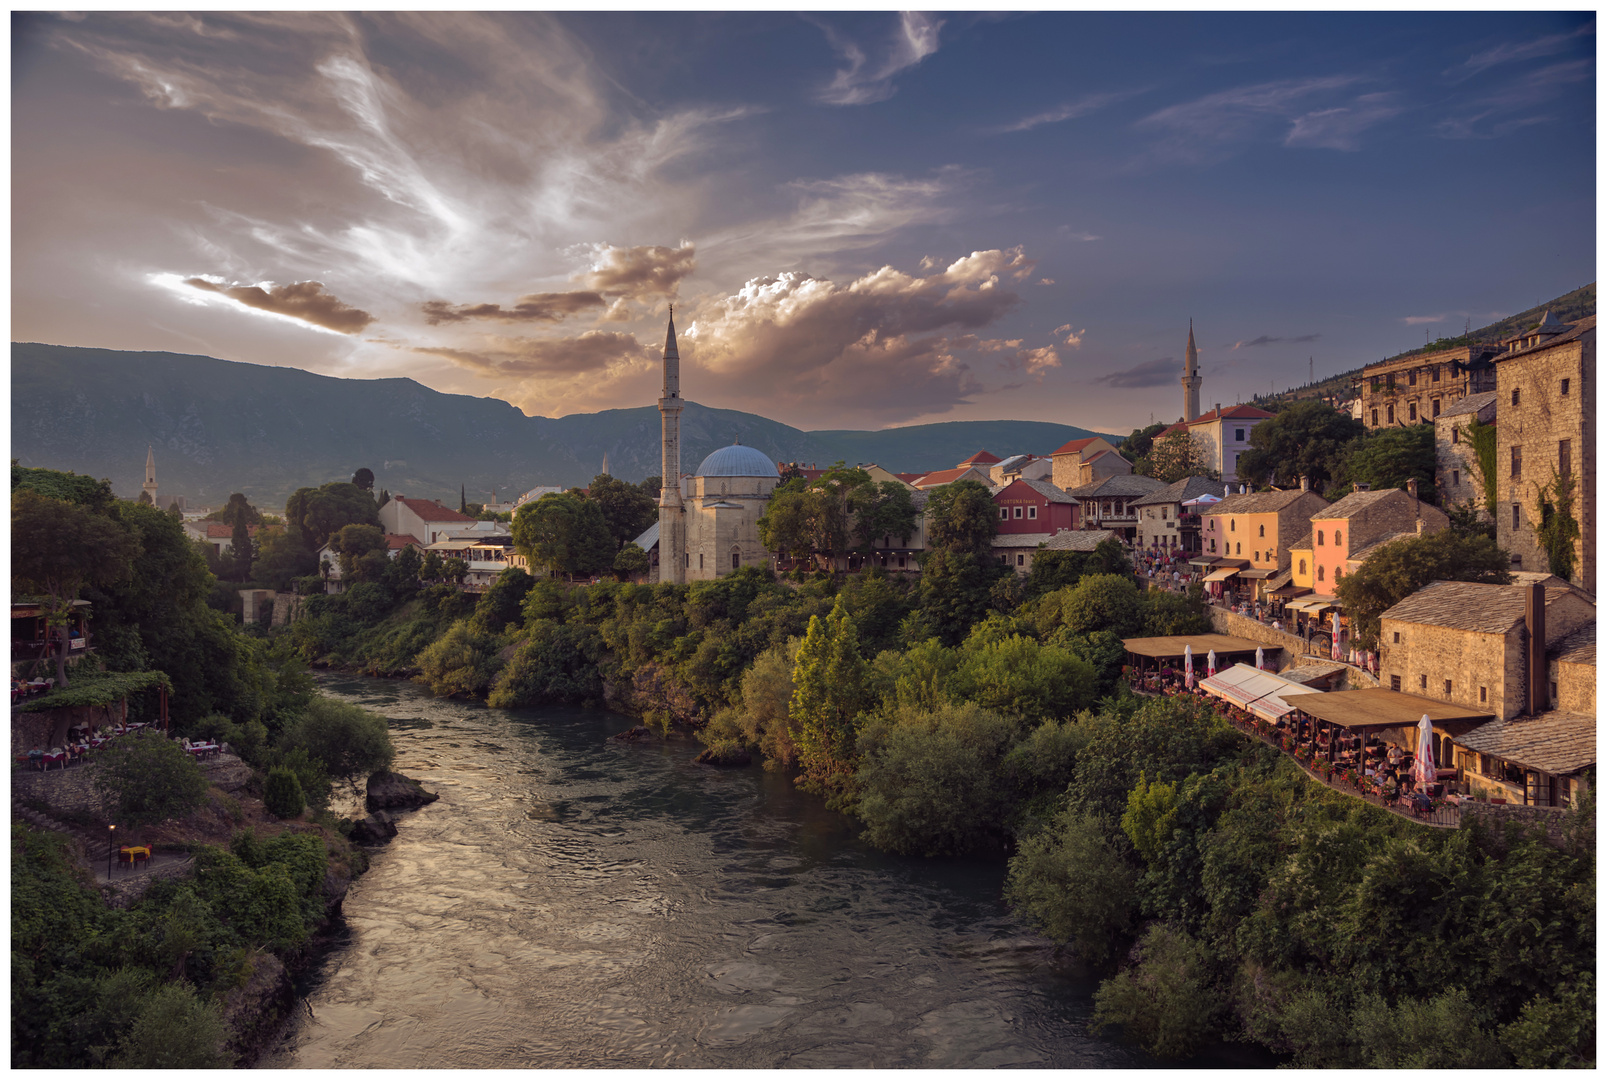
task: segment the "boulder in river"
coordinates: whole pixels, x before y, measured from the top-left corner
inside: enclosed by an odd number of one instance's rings
[[[418,781],[396,772],[380,771],[370,776],[367,783],[366,807],[370,810],[414,809],[435,801],[439,798],[438,794],[426,791]]]
[[[638,725],[628,730],[617,734],[611,737],[613,741],[617,741],[631,743],[651,740],[656,737],[650,729],[643,725]]]
[[[379,810],[355,822],[350,838],[354,842],[364,844],[382,843],[397,835],[397,827],[391,814],[383,810]]]

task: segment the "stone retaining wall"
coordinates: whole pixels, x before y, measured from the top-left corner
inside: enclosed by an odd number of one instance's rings
[[[47,750],[51,747],[65,744],[68,729],[74,726],[97,727],[108,725],[127,718],[127,702],[123,701],[110,705],[80,706],[13,713],[11,742],[13,758],[24,755],[34,746]]]
[[[1508,825],[1515,823],[1526,829],[1538,826],[1544,829],[1546,842],[1555,848],[1566,849],[1567,845],[1564,828],[1569,816],[1566,810],[1561,808],[1475,802],[1464,802],[1461,807],[1463,824],[1480,823],[1496,838],[1502,837]]]
[[[1256,620],[1213,605],[1207,605],[1206,611],[1214,632],[1255,641],[1281,653],[1276,657],[1278,670],[1295,667],[1334,663],[1326,649],[1313,649],[1299,636],[1275,629]],[[1356,667],[1345,664],[1346,672],[1335,689],[1357,689],[1378,687],[1378,679]]]

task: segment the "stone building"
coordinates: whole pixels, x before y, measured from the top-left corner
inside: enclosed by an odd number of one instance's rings
[[[1550,711],[1549,685],[1532,684],[1536,617],[1526,609],[1528,597],[1534,590],[1544,595],[1543,613],[1538,620],[1540,671],[1545,671],[1544,651],[1594,623],[1595,607],[1573,589],[1492,585],[1444,581],[1432,583],[1382,613],[1380,625],[1379,670],[1381,683],[1389,688],[1462,705],[1486,708],[1500,720]],[[1570,688],[1569,700],[1577,700],[1577,693]]]
[[[1482,424],[1495,424],[1497,415],[1496,392],[1492,390],[1467,396],[1446,406],[1435,420],[1436,472],[1435,483],[1442,505],[1449,506],[1465,504],[1487,511],[1482,475],[1473,447],[1463,434],[1468,425],[1476,420]]]
[[[1206,468],[1217,472],[1225,482],[1237,482],[1236,470],[1239,457],[1250,448],[1250,433],[1256,424],[1271,418],[1273,414],[1253,406],[1241,404],[1224,408],[1219,403],[1211,411],[1188,423],[1188,432],[1204,456]]]
[[[716,450],[705,458],[693,477],[683,481],[682,504],[684,508],[685,532],[684,581],[712,580],[747,565],[769,566],[769,554],[759,542],[757,523],[780,479],[775,463],[756,448],[736,444]]]
[[[1136,500],[1166,487],[1161,481],[1140,475],[1123,474],[1109,477],[1066,492],[1080,504],[1077,518],[1080,529],[1110,529],[1116,532],[1124,542],[1131,543],[1136,536],[1139,518]]]
[[[379,525],[386,534],[413,537],[426,547],[440,540],[468,533],[500,527],[494,522],[481,523],[476,519],[445,506],[438,501],[397,495],[378,509]]]
[[[1495,357],[1497,404],[1500,418],[1497,429],[1498,506],[1494,508],[1498,544],[1513,555],[1513,568],[1536,571],[1555,570],[1536,533],[1543,494],[1561,478],[1573,480],[1572,515],[1578,525],[1569,579],[1594,595],[1595,553],[1595,315],[1571,324],[1561,324],[1548,313],[1539,325],[1505,342],[1508,350]]]
[[[1561,639],[1548,649],[1548,676],[1550,696],[1557,709],[1595,717],[1596,713],[1596,668],[1595,659],[1596,627],[1593,621]]]
[[[1202,516],[1195,507],[1183,505],[1202,496],[1224,497],[1225,484],[1202,477],[1189,477],[1138,498],[1133,504],[1138,515],[1134,545],[1136,549],[1153,552],[1166,551],[1170,553],[1180,552],[1190,555],[1200,554]]]
[[[1017,480],[1030,480],[1052,482],[1053,458],[1029,454],[1019,454],[1008,457],[988,469],[990,478],[994,487],[1004,487]]]
[[[1471,395],[1495,390],[1495,373],[1490,360],[1501,350],[1494,345],[1471,345],[1431,352],[1415,352],[1364,366],[1358,390],[1362,422],[1368,429],[1434,421],[1451,404]]]
[[[1291,489],[1230,495],[1201,512],[1203,555],[1217,555],[1250,560],[1249,570],[1269,572],[1260,576],[1268,578],[1290,567],[1289,543],[1307,531],[1312,516],[1325,510],[1329,505],[1321,496],[1307,489]]]
[[[1118,474],[1132,473],[1131,463],[1126,461],[1109,441],[1097,436],[1069,441],[1050,454],[1052,464],[1049,480],[1064,491],[1085,486]]]

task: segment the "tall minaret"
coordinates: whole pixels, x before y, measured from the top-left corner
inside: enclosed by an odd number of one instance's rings
[[[602,464],[602,473],[606,475],[611,475],[609,467],[609,462],[608,453],[605,451]]]
[[[663,387],[658,406],[661,413],[662,433],[661,490],[659,501],[659,582],[686,583],[685,515],[681,499],[680,431],[679,418],[684,404],[679,392],[679,359],[671,306],[663,362]]]
[[[1181,382],[1184,393],[1184,409],[1183,418],[1185,422],[1192,422],[1198,418],[1200,413],[1200,388],[1203,380],[1198,373],[1198,352],[1190,319],[1189,335],[1186,350],[1184,372]]]
[[[141,489],[150,496],[151,503],[155,505],[158,486],[155,475],[154,454],[153,448],[148,444],[148,455],[146,469],[146,479]]]

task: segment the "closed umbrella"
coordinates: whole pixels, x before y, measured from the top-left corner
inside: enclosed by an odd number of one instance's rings
[[[1337,661],[1341,659],[1341,638],[1340,617],[1337,611],[1332,613],[1331,626],[1331,655],[1333,660]]]
[[[1194,683],[1194,676],[1192,650],[1191,646],[1186,644],[1184,653],[1185,687],[1192,690]]]
[[[1213,676],[1217,673],[1217,667],[1214,649],[1210,649],[1208,653],[1207,661],[1208,677]]]
[[[1424,714],[1421,718],[1418,727],[1417,749],[1412,771],[1413,778],[1423,784],[1432,783],[1436,777],[1432,725],[1428,716]]]
[[[1258,670],[1264,669],[1265,665],[1264,658],[1264,652],[1262,646],[1257,647],[1255,661],[1255,665]]]

